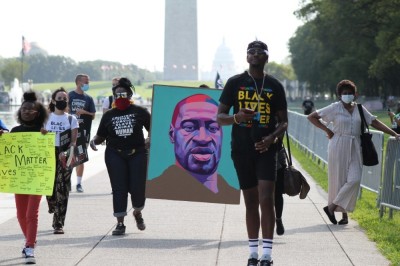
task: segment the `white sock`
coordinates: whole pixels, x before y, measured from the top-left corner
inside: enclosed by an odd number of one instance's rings
[[[82,178],[82,176],[77,176],[77,185],[80,184],[81,184]]]
[[[250,254],[250,257],[258,259],[258,250],[259,240],[257,239],[249,239],[248,242]]]
[[[263,239],[263,251],[262,260],[271,260],[272,250],[273,240],[271,239]]]

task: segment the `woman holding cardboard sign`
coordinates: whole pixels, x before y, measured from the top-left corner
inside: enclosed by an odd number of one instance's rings
[[[25,247],[22,252],[27,264],[35,264],[34,250],[36,243],[38,225],[39,207],[42,196],[40,195],[19,194],[15,194],[15,198],[18,221],[25,238]],[[11,133],[20,132],[40,132],[48,116],[47,111],[43,104],[37,101],[36,93],[32,91],[24,92],[24,100],[17,112],[17,120],[20,125],[17,126],[11,129]]]
[[[67,130],[71,130],[71,139],[68,146],[72,147],[76,145],[78,126],[77,118],[68,114],[66,110],[68,101],[68,95],[65,89],[61,87],[53,92],[49,106],[50,112],[51,112],[48,120],[46,124],[44,132],[55,132],[56,134],[55,148],[56,156],[56,174],[52,197],[48,195],[47,200],[49,208],[49,213],[54,213],[52,226],[54,229],[54,234],[64,234],[63,229],[66,215],[69,196],[69,191],[71,179],[72,169],[66,167],[67,156],[65,152],[60,149],[62,145],[59,134]]]

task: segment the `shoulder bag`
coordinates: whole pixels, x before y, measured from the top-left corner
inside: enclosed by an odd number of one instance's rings
[[[368,125],[364,116],[364,113],[361,104],[357,104],[357,105],[361,119],[361,136],[360,134],[361,142],[361,146],[363,162],[363,165],[368,166],[373,166],[379,164],[378,155],[375,147],[372,141],[372,134],[370,133]],[[366,127],[367,131],[365,133],[365,129]]]
[[[289,140],[288,133],[286,130],[287,146],[288,154],[284,147],[285,154],[287,161],[287,166],[284,170],[284,193],[290,196],[295,196],[299,194],[300,199],[305,199],[310,189],[310,187],[308,183],[300,171],[299,171],[292,165],[292,161]]]

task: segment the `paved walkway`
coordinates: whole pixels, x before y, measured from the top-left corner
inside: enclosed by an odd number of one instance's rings
[[[90,160],[85,166],[84,193],[73,192],[70,197],[64,235],[54,235],[51,226],[52,216],[47,213],[47,205],[43,197],[40,210],[38,240],[38,245],[35,251],[37,264],[49,266],[54,265],[97,265],[157,265],[180,266],[187,265],[210,266],[221,265],[225,266],[246,265],[248,256],[247,239],[244,216],[245,212],[243,203],[239,205],[230,205],[186,202],[148,199],[143,215],[148,228],[144,231],[137,230],[134,219],[131,214],[126,219],[127,232],[125,236],[112,236],[111,232],[117,223],[112,214],[112,194],[103,160],[103,148],[96,153],[90,151]],[[273,250],[274,265],[341,265],[389,265],[388,261],[379,253],[374,243],[369,240],[353,219],[345,226],[331,225],[322,209],[326,204],[326,194],[315,184],[310,176],[306,176],[312,188],[306,199],[301,200],[297,197],[285,197],[283,220],[286,231],[283,236],[275,236]],[[15,215],[15,205],[11,194],[0,194],[0,265],[19,265],[24,264],[21,253],[24,240]]]

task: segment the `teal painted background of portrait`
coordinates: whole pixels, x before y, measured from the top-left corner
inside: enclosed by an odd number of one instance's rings
[[[178,102],[187,97],[197,93],[205,94],[209,96],[219,103],[219,98],[222,92],[221,90],[203,88],[183,87],[159,85],[153,85],[153,94],[151,126],[151,141],[148,172],[148,180],[151,180],[159,176],[170,166],[175,164],[174,146],[169,137],[170,126],[174,109]],[[231,126],[223,126],[222,154],[217,171],[234,188],[239,189],[237,177],[231,158]]]

